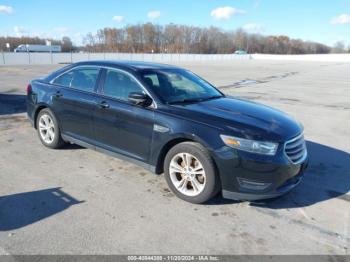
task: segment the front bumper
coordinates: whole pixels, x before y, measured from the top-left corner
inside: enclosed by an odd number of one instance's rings
[[[304,174],[301,174],[293,178],[291,182],[287,181],[280,189],[273,192],[260,193],[245,193],[235,192],[224,190],[222,192],[223,197],[228,199],[252,201],[257,200],[270,199],[278,197],[287,193],[297,186],[302,181],[303,175]]]
[[[249,201],[274,198],[287,193],[297,186],[302,180],[304,172],[308,165],[308,157],[306,157],[302,163],[296,164],[291,163],[289,159],[281,152],[272,157],[270,156],[264,156],[238,151],[227,148],[223,148],[214,152],[214,156],[219,172],[222,185],[222,193],[224,198],[239,200],[245,200]]]

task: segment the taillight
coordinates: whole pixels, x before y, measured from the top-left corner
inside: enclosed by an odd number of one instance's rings
[[[27,91],[27,95],[29,95],[30,94],[32,90],[32,87],[29,83],[27,86],[26,93]]]

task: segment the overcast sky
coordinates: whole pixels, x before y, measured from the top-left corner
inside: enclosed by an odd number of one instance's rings
[[[90,32],[95,32],[99,29],[106,27],[121,27],[127,24],[150,22],[162,24],[173,23],[202,26],[215,26],[228,30],[236,29],[240,27],[249,32],[268,34],[283,34],[295,38],[317,41],[325,44],[332,45],[337,41],[343,41],[350,45],[350,0],[230,0],[84,0],[56,0],[52,1],[36,0],[0,0],[0,36],[32,36],[60,38],[65,35],[70,36],[77,44],[81,43],[82,36]]]

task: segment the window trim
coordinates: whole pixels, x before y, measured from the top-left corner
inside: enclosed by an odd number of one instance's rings
[[[111,99],[115,99],[115,100],[130,104],[127,101],[123,100],[110,96],[104,95],[103,92],[106,75],[105,72],[103,75],[103,69],[107,70],[111,70],[118,71],[124,73],[129,76],[137,82],[137,83],[153,101],[150,107],[155,109],[159,108],[156,101],[144,85],[132,74],[131,73],[119,68],[116,68],[108,66],[88,65],[80,65],[69,69],[69,70],[63,72],[52,79],[49,83],[53,85],[74,90],[85,92],[87,93],[100,95],[106,98]],[[76,69],[80,69],[78,68],[96,68],[100,70],[99,73],[93,92],[83,90],[56,84],[54,82],[57,78]]]
[[[131,77],[146,94],[152,99],[152,104],[148,107],[154,108],[154,109],[158,108],[157,104],[155,100],[150,93],[138,79],[132,74],[122,69],[110,67],[106,67],[102,66],[101,68],[105,70],[104,74],[103,75],[101,86],[98,91],[100,92],[99,95],[109,99],[113,99],[119,102],[127,103],[128,104],[132,104],[126,100],[121,99],[116,97],[104,94],[104,86],[107,74],[107,70],[114,71],[118,72],[123,73]]]
[[[108,71],[112,71],[124,74],[130,77],[134,80],[141,90],[143,90],[146,94],[152,98],[152,101],[155,101],[149,93],[148,90],[144,88],[138,80],[131,74],[121,69],[111,68],[104,68],[105,71],[103,75],[103,79],[100,90],[98,91],[102,92],[99,94],[109,99],[115,99],[115,100],[130,104],[131,103],[127,101],[129,100],[125,100],[114,96],[109,95],[104,93],[104,86],[106,82],[107,77],[107,73]],[[152,104],[154,104],[153,102]]]

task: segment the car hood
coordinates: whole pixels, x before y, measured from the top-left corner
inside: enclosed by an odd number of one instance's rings
[[[289,140],[302,132],[302,127],[292,117],[281,111],[267,106],[245,100],[225,97],[191,104],[176,105],[177,109],[186,117],[192,118],[191,113],[196,115],[195,119],[201,122],[223,129],[230,134],[251,139],[277,141],[279,142]]]

